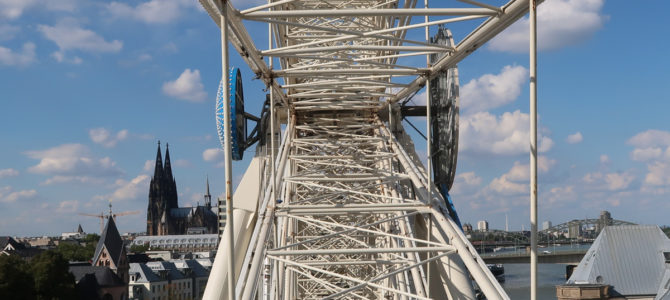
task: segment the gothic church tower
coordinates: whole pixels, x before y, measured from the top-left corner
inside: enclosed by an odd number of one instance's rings
[[[166,146],[166,152],[165,163],[163,166],[160,144],[159,140],[155,164],[154,174],[150,182],[149,197],[149,201],[147,211],[147,235],[164,235],[172,233],[174,230],[170,221],[171,210],[178,207],[177,191],[176,186],[176,181],[173,177],[169,153],[169,146]]]

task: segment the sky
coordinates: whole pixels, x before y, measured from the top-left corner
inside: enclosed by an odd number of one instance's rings
[[[0,229],[0,235],[25,236],[58,235],[82,225],[87,232],[99,232],[99,220],[78,214],[100,214],[111,200],[115,212],[138,212],[118,219],[120,232],[145,231],[149,187],[158,140],[164,149],[168,142],[181,206],[202,204],[207,175],[215,198],[224,192],[224,171],[213,109],[221,71],[219,30],[196,0],[97,1],[93,0],[0,0]],[[644,224],[670,225],[666,215],[670,206],[670,161],[669,82],[670,57],[665,52],[670,23],[663,13],[670,7],[666,1],[647,1],[644,6],[622,1],[586,0],[548,0],[539,7],[538,101],[539,123],[539,220],[559,224],[573,219],[597,217],[601,210],[609,210],[614,218]],[[510,229],[528,228],[529,210],[528,19],[523,18],[460,63],[460,139],[457,175],[451,194],[462,221],[472,223],[487,219],[493,228],[504,228],[507,214]],[[254,78],[246,64],[234,52],[230,65],[241,67],[247,111],[257,114],[264,99],[264,85]],[[248,23],[247,28],[260,48],[267,46],[266,24]],[[250,148],[242,161],[234,163],[234,177],[238,182],[254,151]],[[233,0],[236,8],[245,8],[261,2]],[[415,138],[418,153],[425,153],[423,142]],[[457,41],[465,36],[453,28]],[[503,1],[486,1],[500,6]],[[426,127],[419,118],[414,123]]]

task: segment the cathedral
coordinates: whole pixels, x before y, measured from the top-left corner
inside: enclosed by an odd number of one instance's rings
[[[172,173],[169,150],[169,145],[166,146],[165,159],[165,163],[163,164],[159,140],[154,173],[150,183],[148,199],[149,200],[147,212],[147,235],[176,235],[196,233],[217,233],[217,215],[212,211],[211,200],[211,196],[209,192],[209,182],[207,181],[204,206],[188,207],[179,207],[178,202],[178,195],[176,185],[176,181]]]

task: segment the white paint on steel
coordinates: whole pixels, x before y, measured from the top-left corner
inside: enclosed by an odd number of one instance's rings
[[[530,42],[529,57],[530,55],[530,216],[531,230],[530,277],[531,281],[530,296],[531,300],[537,300],[537,267],[538,227],[537,198],[538,194],[537,171],[537,78],[537,20],[536,16],[537,10],[537,0],[529,0],[530,12],[529,16],[530,22],[529,38]]]
[[[289,0],[275,1],[240,12],[233,7],[231,1],[199,0],[204,8],[222,30],[224,77],[227,73],[226,40],[230,42],[256,75],[270,88],[270,150],[257,151],[252,173],[245,173],[229,210],[230,219],[224,235],[234,234],[234,242],[223,242],[211,273],[204,299],[260,298],[273,299],[313,299],[328,298],[365,299],[390,297],[394,299],[475,299],[470,274],[488,299],[509,299],[458,227],[445,213],[444,200],[432,183],[429,164],[426,173],[401,125],[397,104],[423,87],[442,70],[452,67],[523,15],[528,8],[528,0],[512,0],[501,8],[470,0],[461,0],[466,8],[416,8],[417,0],[359,0],[351,1]],[[466,25],[484,18],[483,22],[453,47],[434,45],[410,32],[441,24],[467,21]],[[266,22],[269,28],[268,49],[262,50],[255,45],[243,21]],[[412,56],[446,53],[432,65],[412,66]],[[279,152],[275,153],[276,112],[286,128]],[[379,119],[378,111],[388,108],[388,127]],[[237,286],[226,290],[226,282],[236,278]],[[282,104],[281,114],[275,106],[275,99]],[[401,145],[395,138],[404,135]],[[279,61],[276,71],[273,61]]]

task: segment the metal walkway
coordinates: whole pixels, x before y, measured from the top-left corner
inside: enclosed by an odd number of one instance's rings
[[[500,8],[470,0],[434,2],[455,8],[426,8],[425,4],[410,0],[282,0],[241,11],[234,8],[230,1],[199,0],[222,31],[222,39],[230,42],[260,79],[270,88],[270,126],[265,134],[269,142],[260,147],[235,196],[229,200],[235,210],[229,212],[229,222],[205,292],[206,299],[475,299],[475,289],[481,290],[488,299],[509,299],[454,221],[450,218],[442,196],[423,167],[410,139],[402,127],[399,103],[413,96],[433,78],[456,64],[528,11],[528,1],[511,1]],[[438,45],[429,42],[426,27],[449,24],[472,28],[454,46]],[[259,49],[244,26],[244,20],[268,23],[270,46],[264,50]],[[223,42],[223,70],[227,70],[228,43]],[[431,65],[416,62],[424,62],[431,53],[441,57]],[[278,139],[280,123],[287,124],[280,144]],[[237,199],[239,193],[253,199]],[[242,205],[232,200],[254,202]],[[223,72],[226,85],[228,73]],[[234,289],[227,288],[234,281]]]

